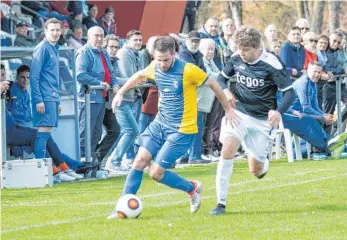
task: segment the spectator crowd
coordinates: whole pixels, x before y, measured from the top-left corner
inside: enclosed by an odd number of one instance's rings
[[[143,41],[143,33],[138,30],[128,31],[123,47],[117,33],[117,27],[114,8],[110,7],[106,8],[102,17],[98,19],[98,4],[88,4],[84,1],[69,1],[67,6],[70,16],[60,13],[47,1],[21,1],[23,5],[39,14],[39,16],[23,8],[21,13],[31,15],[33,25],[44,28],[45,38],[35,37],[29,33],[30,24],[24,21],[18,22],[15,26],[14,46],[36,46],[35,50],[46,41],[50,23],[59,25],[59,34],[56,46],[69,46],[77,50],[76,59],[77,82],[80,86],[79,99],[79,129],[81,158],[85,157],[85,120],[84,85],[102,85],[105,89],[92,91],[90,125],[92,151],[97,153],[104,169],[113,174],[127,174],[138,150],[137,138],[155,118],[158,111],[159,94],[156,87],[135,87],[124,94],[124,101],[112,111],[111,104],[112,98],[131,76],[147,67],[153,59],[153,46],[157,36],[150,37],[145,45]],[[310,23],[305,19],[300,19],[287,31],[287,40],[279,39],[276,24],[270,24],[265,29],[263,37],[263,48],[278,58],[291,78],[296,97],[290,108],[282,117],[283,126],[312,145],[313,159],[327,159],[332,155],[327,146],[327,141],[336,135],[336,76],[347,73],[347,33],[339,28],[328,35],[320,34],[310,31]],[[217,79],[225,65],[236,51],[232,36],[236,29],[233,19],[227,16],[221,21],[211,16],[199,29],[195,29],[195,15],[198,5],[192,5],[190,0],[186,13],[189,18],[190,30],[188,34],[169,34],[176,41],[176,58],[192,63],[204,71],[212,78]],[[39,139],[40,133],[31,125],[34,118],[32,110],[35,101],[26,88],[34,82],[30,78],[38,74],[37,64],[43,64],[41,57],[34,55],[30,66],[22,65],[17,70],[16,80],[8,86],[7,113],[12,119],[7,124],[7,144],[15,151],[15,146],[25,146],[22,150],[35,154],[35,139]],[[209,87],[201,86],[198,90],[198,115],[197,120],[198,132],[188,152],[179,158],[177,162],[181,164],[206,164],[218,160],[221,154],[220,131],[221,122],[224,115],[223,107]],[[52,137],[48,136],[45,146],[54,163],[54,172],[56,181],[70,181],[84,177],[74,171],[83,164],[78,160],[73,159],[61,152]],[[346,82],[341,81],[342,101],[346,108],[342,113],[342,122],[347,119],[347,95]],[[6,82],[5,66],[1,64],[1,81]],[[250,81],[236,76],[230,81]],[[281,103],[282,93],[278,91],[276,101]],[[38,18],[43,18],[46,23],[41,27]],[[243,156],[244,152],[241,146],[237,155]],[[121,164],[124,156],[127,160],[127,166]],[[54,51],[59,60],[56,47],[48,51]],[[2,32],[9,28],[2,24]]]

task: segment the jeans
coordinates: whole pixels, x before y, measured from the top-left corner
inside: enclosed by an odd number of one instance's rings
[[[189,160],[201,160],[202,148],[202,140],[205,122],[206,117],[206,113],[202,112],[199,111],[198,113],[197,122],[198,128],[198,132],[199,133],[195,134],[194,139],[191,146],[189,150]]]
[[[139,127],[140,133],[143,133],[144,131],[153,120],[154,120],[155,116],[153,115],[141,112],[140,114],[139,123]]]
[[[136,119],[134,115],[134,107],[137,111],[137,103],[131,103],[123,101],[123,102],[120,106],[116,108],[116,117],[117,121],[121,128],[122,133],[118,143],[116,147],[113,151],[110,156],[113,165],[120,165],[124,155],[128,150],[133,145],[136,138],[139,134],[139,130]],[[135,153],[134,156],[135,158]]]

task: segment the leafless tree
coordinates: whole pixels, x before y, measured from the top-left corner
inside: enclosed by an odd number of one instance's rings
[[[339,27],[339,21],[340,5],[340,1],[330,0],[329,3],[329,29],[330,33],[332,32]]]
[[[242,24],[242,2],[239,0],[229,0],[229,5],[232,12],[233,19],[237,28],[241,26]]]

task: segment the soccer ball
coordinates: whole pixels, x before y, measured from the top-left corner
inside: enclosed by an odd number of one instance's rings
[[[121,196],[116,205],[116,211],[119,217],[119,218],[123,219],[128,218],[136,218],[142,213],[143,207],[141,200],[136,196],[132,194],[127,194],[125,195]]]

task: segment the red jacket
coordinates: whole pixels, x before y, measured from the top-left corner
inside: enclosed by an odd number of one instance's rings
[[[310,62],[315,61],[317,61],[317,57],[316,53],[312,52],[311,52],[305,48],[304,51],[305,49],[305,54],[304,69],[307,69]]]

